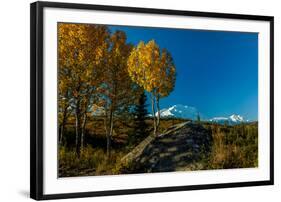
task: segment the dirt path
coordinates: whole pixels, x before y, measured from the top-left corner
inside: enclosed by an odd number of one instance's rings
[[[200,164],[200,160],[209,152],[212,140],[211,131],[205,129],[202,125],[190,122],[186,122],[184,123],[178,124],[173,127],[168,129],[165,133],[157,137],[153,138],[149,137],[149,141],[143,142],[130,153],[126,156],[126,160],[131,162],[131,169],[127,170],[128,173],[157,172],[177,171],[182,170],[189,170],[202,169],[202,164]]]

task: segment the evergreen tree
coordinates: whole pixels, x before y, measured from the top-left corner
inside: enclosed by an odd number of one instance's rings
[[[148,114],[146,100],[147,102],[147,98],[145,92],[143,91],[140,95],[139,99],[134,109],[134,119],[135,117],[134,126],[134,131],[132,139],[131,137],[131,142],[134,143],[135,141],[136,140],[147,136],[147,130],[148,126],[145,120]]]
[[[197,121],[199,124],[201,120],[199,112],[197,112]]]

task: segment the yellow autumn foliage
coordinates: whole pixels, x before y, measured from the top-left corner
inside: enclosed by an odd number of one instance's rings
[[[89,91],[88,89],[92,87],[97,85],[100,80],[100,74],[97,73],[101,71],[101,61],[105,56],[108,44],[107,45],[107,40],[109,37],[109,32],[106,26],[96,25],[75,24],[63,23],[58,23],[58,38],[59,78],[59,88],[60,94],[64,94],[64,90],[69,90],[74,97],[80,96],[84,96]]]
[[[155,41],[152,40],[145,44],[142,40],[136,47],[134,47],[131,53],[127,62],[128,71],[130,76],[132,80],[149,92],[156,96],[164,97],[169,95],[169,93],[173,90],[175,83],[176,71],[175,66],[173,63],[172,58],[169,52],[165,49],[161,50]]]

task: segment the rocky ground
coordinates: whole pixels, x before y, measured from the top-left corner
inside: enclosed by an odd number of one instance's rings
[[[130,167],[123,172],[132,173],[161,172],[188,170],[196,170],[203,169],[201,161],[210,151],[212,143],[212,136],[211,131],[203,127],[201,124],[189,122],[184,122],[167,129],[164,133],[157,136],[156,137],[150,136],[145,140],[131,152],[123,158],[123,161],[130,162]]]

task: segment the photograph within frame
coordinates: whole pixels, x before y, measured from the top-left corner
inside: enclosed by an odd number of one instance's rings
[[[247,168],[258,168],[258,33],[178,29],[91,24],[68,23],[58,22],[58,127],[59,177],[129,174],[143,173],[222,169]],[[198,105],[205,110],[205,114],[193,106]],[[182,103],[194,102],[192,107]],[[243,115],[233,113],[236,109]],[[165,107],[160,107],[163,102]]]

